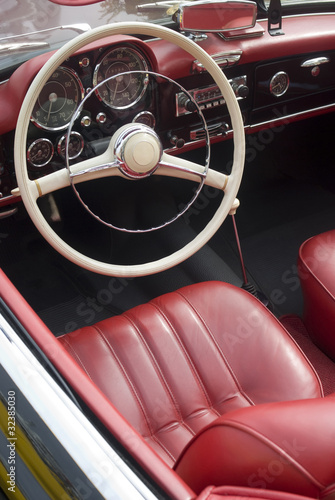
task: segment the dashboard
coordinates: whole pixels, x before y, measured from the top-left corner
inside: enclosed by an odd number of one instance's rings
[[[203,145],[205,135],[199,110],[205,116],[211,141],[216,142],[228,139],[232,136],[231,125],[224,98],[203,67],[180,49],[162,40],[144,40],[130,36],[117,36],[86,47],[66,60],[53,74],[42,90],[33,110],[27,140],[27,164],[31,178],[36,178],[64,167],[64,161],[76,162],[104,152],[115,130],[129,121],[144,123],[154,129],[160,138],[163,149],[174,155]],[[335,14],[293,16],[283,19],[284,35],[272,37],[267,31],[265,22],[259,21],[251,35],[247,33],[227,40],[212,32],[200,44],[216,61],[225,73],[240,104],[246,133],[254,133],[322,113],[335,111]],[[16,202],[19,198],[11,193],[16,186],[14,170],[13,147],[16,122],[25,93],[36,73],[51,55],[44,54],[28,61],[14,71],[10,78],[0,84],[0,103],[2,111],[0,118],[0,208]]]
[[[89,156],[94,152],[103,148],[103,137],[107,141],[122,121],[143,122],[153,127],[155,125],[153,100],[149,90],[149,75],[150,61],[135,44],[125,43],[101,48],[72,57],[54,72],[42,90],[32,112],[30,129],[28,133],[27,154],[28,169],[38,175],[41,169],[63,168],[66,155],[70,161]],[[68,137],[66,131],[74,117],[75,118],[71,132]]]

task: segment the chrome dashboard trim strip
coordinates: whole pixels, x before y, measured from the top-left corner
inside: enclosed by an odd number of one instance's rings
[[[334,108],[335,110],[335,103],[331,104],[315,108],[313,108],[303,111],[287,115],[283,115],[283,117],[276,118],[262,122],[257,123],[252,125],[246,125],[245,129],[249,128],[250,129],[258,128],[258,127],[273,123],[280,123],[291,118],[293,118],[303,116],[317,111],[321,111]]]
[[[248,132],[263,126],[266,125],[285,122],[286,120],[319,111],[335,109],[335,103],[327,105],[292,114],[266,121],[257,123],[252,125],[245,125],[244,129]],[[200,140],[185,142],[184,148],[188,147],[201,146],[204,142],[201,138]],[[232,130],[229,129],[223,134],[211,137],[209,138],[214,140],[222,136],[228,139],[233,136]],[[171,153],[176,152],[181,150],[175,147],[163,150],[167,153]]]

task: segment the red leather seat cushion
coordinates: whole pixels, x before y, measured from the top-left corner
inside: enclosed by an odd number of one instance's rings
[[[266,402],[318,397],[322,392],[319,380],[303,354],[275,317],[254,297],[240,289],[221,282],[209,282],[190,286],[157,298],[147,304],[139,306],[121,315],[81,329],[61,337],[60,341],[120,412],[129,421],[168,464],[173,465],[183,449],[199,431],[222,415],[233,410]]]
[[[334,451],[335,437],[335,396],[331,397],[260,405],[254,408],[241,409],[222,416],[197,435],[184,450],[175,467],[176,472],[199,494],[207,485],[217,485],[225,484],[283,491],[319,498],[334,498],[335,490],[335,455]]]
[[[335,252],[335,231],[333,230],[313,237],[302,244],[299,252],[298,267],[301,286],[304,298],[304,310],[303,319],[307,329],[313,340],[323,351],[335,360]]]
[[[264,489],[252,489],[243,487],[229,486],[225,486],[217,487],[211,486],[203,490],[196,500],[250,500],[251,498],[255,500],[311,500],[310,497],[306,497],[285,492],[281,492]]]

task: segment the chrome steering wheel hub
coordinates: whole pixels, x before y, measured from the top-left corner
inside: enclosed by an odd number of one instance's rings
[[[128,125],[123,129],[119,129],[120,131],[114,145],[114,156],[119,162],[119,169],[124,175],[133,179],[139,179],[150,176],[157,168],[162,157],[163,151],[159,137],[151,128],[143,124],[137,123]]]

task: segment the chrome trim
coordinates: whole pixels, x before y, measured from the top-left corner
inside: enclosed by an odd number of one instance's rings
[[[27,160],[29,164],[37,168],[40,168],[46,166],[52,160],[54,153],[54,147],[51,141],[47,138],[38,138],[30,144],[28,149],[27,152]],[[31,152],[34,147],[38,145],[39,144],[44,144],[48,146],[49,150],[49,154],[48,156],[43,163],[38,163],[31,158]]]
[[[225,52],[219,53],[211,55],[211,57],[221,68],[224,67],[224,68],[232,66],[238,63],[242,55],[242,50],[233,50],[235,51]],[[192,64],[192,72],[196,71],[201,72],[207,71],[201,63],[196,59]]]
[[[229,32],[218,33],[218,36],[222,38],[222,39],[226,41],[237,40],[242,40],[247,39],[258,38],[263,36],[265,32],[265,29],[256,24],[255,27],[247,30],[241,30],[241,32],[236,31],[236,33],[234,34],[228,35]]]
[[[84,148],[84,140],[82,136],[79,132],[75,131],[72,131],[70,135],[70,144],[71,142],[71,138],[75,137],[76,138],[80,141],[80,146],[79,150],[77,150],[75,154],[71,156],[69,154],[69,160],[72,160],[78,158],[82,152]],[[59,140],[57,146],[57,152],[59,156],[63,159],[65,159],[66,155],[66,153],[68,150],[66,142],[67,142],[67,135],[63,135]],[[62,151],[63,143],[64,143],[65,150],[65,154],[64,155]]]
[[[216,85],[211,85],[207,87],[201,87],[189,90],[188,91],[189,96],[198,104],[201,110],[223,105],[225,104],[225,100],[218,86]],[[185,96],[185,92],[180,92],[175,95],[176,110],[175,115],[177,117],[196,112],[187,109],[183,100]],[[238,95],[238,90],[239,86],[247,86],[247,75],[242,75],[228,80],[236,96],[237,100],[241,100],[247,98]]]
[[[0,42],[4,40],[8,40],[15,39],[23,37],[28,37],[28,36],[60,30],[70,30],[74,31],[78,33],[83,33],[87,31],[91,30],[91,28],[89,24],[85,23],[78,23],[80,24],[66,25],[62,25],[45,29],[16,35],[0,38]]]
[[[61,445],[87,476],[91,482],[104,498],[122,499],[129,498],[136,500],[153,500],[158,499],[134,473],[98,431],[59,386],[18,336],[4,317],[0,314],[0,362],[2,366],[57,439]]]
[[[290,81],[288,74],[284,71],[279,71],[273,75],[270,81],[269,88],[270,93],[275,97],[279,97],[285,94],[287,91],[289,87]],[[276,92],[276,88],[278,84],[277,82],[282,76],[285,80],[285,83],[283,88],[281,90],[277,91]]]
[[[281,123],[279,122],[285,121],[291,118],[302,116],[309,114],[316,111],[320,111],[334,108],[335,110],[335,103],[315,108],[313,108],[303,111],[296,113],[285,115],[282,117],[275,118],[272,120],[270,120],[247,126],[245,128],[253,129],[262,126],[273,123]]]
[[[54,71],[62,71],[69,74],[73,77],[75,81],[78,86],[79,94],[79,101],[71,116],[72,117],[76,112],[80,103],[84,97],[85,93],[83,85],[77,73],[73,69],[62,66],[60,66]],[[33,124],[37,127],[44,130],[53,131],[60,131],[66,129],[70,123],[71,119],[65,124],[59,127],[52,127],[41,124],[37,119],[33,117],[34,109],[33,109],[31,118],[30,119]],[[42,91],[45,86],[51,81],[52,75],[47,81],[41,90]],[[35,107],[38,100],[39,96],[34,106]]]
[[[115,46],[105,52],[95,67],[93,75],[93,86],[95,89],[95,93],[98,99],[110,108],[120,110],[126,109],[139,102],[144,95],[147,89],[149,81],[145,74],[149,70],[147,61],[140,51],[131,46]],[[105,74],[102,76],[103,80],[98,83],[98,76],[102,63],[111,55],[109,54],[121,50],[126,50],[134,55],[136,59],[140,62],[141,68],[130,69],[127,65],[128,71],[120,71],[118,74],[123,76],[127,75],[131,76],[132,73],[136,73],[143,74],[142,88],[137,96],[128,104],[124,106],[115,106],[101,96],[99,89],[103,84],[117,77],[117,74],[114,75],[105,76]],[[122,62],[121,58],[118,62]]]
[[[249,0],[244,0],[241,3],[240,0],[227,0],[223,4],[227,2],[233,4],[241,4],[248,5],[253,8],[253,14],[250,23],[244,26],[240,26],[231,28],[226,27],[222,28],[215,28],[211,29],[207,28],[191,28],[185,25],[185,11],[189,8],[197,7],[192,1],[187,1],[184,3],[179,3],[178,15],[179,21],[180,30],[185,32],[202,33],[200,32],[209,33],[216,33],[228,31],[228,32],[235,31],[239,31],[245,29],[253,28],[256,22],[257,14],[257,8],[254,2]],[[199,0],[197,4],[204,5],[209,5],[217,3],[217,0]]]
[[[219,122],[212,125],[208,125],[208,129],[209,137],[219,137],[223,135],[229,130],[229,126],[227,123],[223,122]],[[205,139],[204,134],[204,132],[202,128],[198,129],[194,129],[190,131],[190,137],[192,141],[203,140]]]
[[[2,212],[0,210],[0,220],[4,219],[13,215],[16,213],[17,213],[18,209],[16,206],[15,208],[7,210]]]
[[[136,114],[132,121],[134,123],[141,123],[146,125],[153,129],[155,128],[156,122],[155,116],[149,111],[143,111]],[[144,121],[141,120],[144,118],[148,119]],[[145,122],[148,121],[148,123]]]
[[[335,109],[335,103],[311,109],[297,113],[295,113],[281,117],[275,118],[271,120],[266,121],[257,123],[252,125],[245,125],[244,127],[245,131],[251,131],[260,127],[271,124],[284,122],[292,118],[306,115],[315,112],[319,111]],[[203,138],[199,140],[185,142],[184,148],[198,146],[202,146],[204,142]],[[233,133],[231,129],[225,131],[224,137],[228,139],[232,137]],[[166,149],[165,150],[166,153],[173,153],[177,151],[183,151],[175,147],[172,148]],[[212,139],[223,137],[223,133],[218,135],[209,137]]]
[[[185,32],[181,31],[182,34],[196,43],[200,43],[208,39],[208,35],[206,33],[194,32]]]
[[[329,57],[321,56],[322,57],[317,57],[309,59],[303,62],[300,66],[303,68],[307,67],[311,67],[320,66],[318,65],[329,63],[330,61]]]
[[[158,136],[154,130],[148,126],[140,123],[134,123],[134,125],[120,133],[115,142],[114,147],[114,156],[117,160],[119,165],[119,170],[127,177],[134,180],[151,176],[157,169],[163,152],[162,144]],[[147,171],[143,172],[138,172],[129,167],[125,158],[127,143],[130,139],[137,136],[139,134],[147,134],[153,138],[157,147],[157,151],[159,158],[153,167]]]
[[[1,44],[0,47],[0,52],[2,56],[14,52],[29,52],[45,48],[50,48],[50,47],[49,43],[45,42],[12,42],[14,43],[9,43]]]

